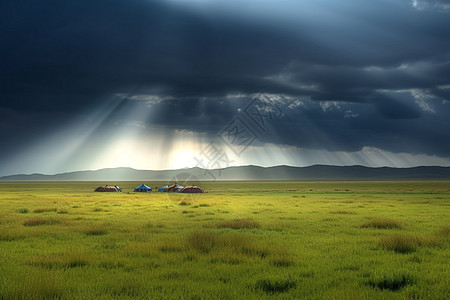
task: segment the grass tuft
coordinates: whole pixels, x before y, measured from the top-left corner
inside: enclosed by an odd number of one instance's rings
[[[427,236],[419,237],[407,235],[395,235],[388,237],[382,238],[379,243],[382,248],[387,250],[391,250],[400,253],[409,253],[414,251],[420,246],[438,246],[441,242],[439,238],[434,236]]]
[[[368,228],[387,229],[398,229],[402,228],[402,227],[401,223],[395,220],[389,219],[376,219],[359,225],[362,228]]]
[[[353,203],[356,201],[352,200],[344,200],[342,201],[341,202],[341,203],[345,203],[350,204],[348,203]]]
[[[279,247],[271,249],[270,258],[270,263],[276,267],[289,267],[293,265],[294,263],[294,258],[290,255],[289,255],[285,249],[286,248]]]
[[[27,220],[26,220],[23,225],[26,226],[35,226],[42,225],[46,224],[46,219],[42,218],[32,218]]]
[[[67,268],[71,268],[80,267],[88,265],[89,261],[89,259],[85,254],[77,252],[73,252],[75,253],[70,253],[63,257],[62,262],[63,266]]]
[[[107,230],[101,227],[91,227],[84,230],[84,233],[89,236],[96,236],[105,235],[107,234]]]
[[[188,200],[184,200],[184,199],[180,201],[179,204],[181,206],[187,206],[193,204]]]
[[[281,293],[287,292],[289,290],[296,287],[296,282],[289,278],[280,278],[276,279],[262,279],[258,280],[255,284],[255,289],[264,291],[265,292],[270,294]]]
[[[188,245],[195,250],[196,250],[202,253],[208,253],[214,248],[216,244],[218,239],[216,235],[212,233],[206,232],[193,232],[188,238]]]
[[[165,226],[163,224],[145,223],[142,227],[143,231],[146,232],[155,232],[153,233],[161,232],[161,231]]]
[[[165,225],[160,223],[155,224],[151,223],[147,223],[143,226],[146,228],[165,228]]]
[[[203,254],[215,253],[215,257],[231,257],[229,261],[235,260],[237,261],[235,254],[264,258],[270,255],[271,251],[265,246],[252,243],[249,239],[242,235],[234,234],[223,234],[223,235],[211,232],[206,232],[202,231],[200,232],[193,232],[188,238],[186,242],[187,247]]]
[[[101,268],[109,270],[118,269],[123,269],[126,267],[126,263],[123,261],[119,261],[111,259],[105,259],[107,260],[103,260],[97,263],[97,265]]]
[[[6,286],[6,290],[0,285],[0,298],[3,299],[62,299],[64,294],[64,290],[58,279],[57,275],[56,275],[50,271],[35,270],[31,270],[27,272],[26,276],[13,278],[10,282],[9,286]]]
[[[350,214],[348,215],[357,214],[354,211],[346,210],[337,210],[333,211],[330,211],[331,214]]]
[[[257,222],[251,219],[238,219],[234,220],[231,220],[222,222],[217,225],[218,228],[222,228],[241,229],[250,229],[259,228],[260,224]]]
[[[270,253],[269,249],[263,246],[257,245],[244,245],[246,246],[242,247],[242,253],[249,256],[256,256],[263,259],[269,256]]]
[[[44,268],[48,269],[65,268],[70,268],[81,267],[89,264],[90,259],[86,254],[78,252],[70,252],[61,257],[59,257],[52,255],[45,255],[33,257],[29,262],[30,265]]]
[[[217,253],[212,254],[210,261],[212,263],[221,263],[231,265],[235,265],[239,264],[243,262],[243,258],[240,254],[233,251],[233,249],[223,249]]]
[[[432,236],[423,236],[419,238],[418,239],[418,245],[421,246],[439,246],[440,242],[441,244],[441,239],[438,238],[440,237]]]
[[[24,214],[29,213],[29,209],[25,208],[20,208],[16,210],[17,213],[21,213]]]
[[[415,251],[419,244],[419,240],[417,237],[405,235],[394,235],[396,236],[385,237],[381,239],[379,243],[382,248],[388,250],[394,251],[398,253],[407,253]]]
[[[18,232],[16,232],[12,230],[3,230],[1,231],[0,232],[0,241],[4,241],[9,242],[24,239],[25,237],[24,235]]]
[[[293,258],[289,257],[285,256],[287,257],[276,257],[271,259],[271,264],[277,267],[289,267],[293,265],[294,263],[294,262]]]
[[[51,225],[60,224],[61,222],[60,220],[52,219],[41,218],[39,217],[34,217],[36,218],[31,218],[27,220],[22,224],[25,226],[32,226],[47,225]]]
[[[55,208],[36,208],[38,209],[34,209],[33,212],[34,213],[40,213],[51,212],[55,212],[58,210]]]
[[[437,235],[442,237],[446,238],[450,237],[450,226],[446,226],[442,227],[438,230]]]
[[[367,284],[373,288],[383,290],[397,291],[406,286],[414,284],[414,280],[410,275],[402,273],[389,273],[387,274],[377,275],[373,276],[368,280]]]
[[[159,247],[159,251],[165,253],[176,253],[181,252],[185,249],[184,248],[181,244],[177,243],[173,243],[167,242],[166,243],[162,245]]]
[[[32,266],[45,268],[48,269],[52,269],[57,268],[60,264],[60,259],[57,258],[53,256],[47,256],[41,255],[43,256],[36,256],[31,258],[28,263]]]

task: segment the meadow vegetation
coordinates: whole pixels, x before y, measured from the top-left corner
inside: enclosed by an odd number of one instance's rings
[[[367,228],[371,227],[381,229],[385,229],[402,228],[402,225],[397,220],[387,219],[375,219],[361,224],[360,227]]]
[[[210,182],[200,184],[208,192],[201,195],[188,195],[153,193],[134,193],[131,189],[142,183],[128,182],[116,183],[124,189],[123,193],[93,193],[94,188],[106,183],[73,182],[41,183],[0,183],[0,299],[271,299],[275,298],[336,299],[449,299],[450,182],[389,182]],[[156,182],[147,185],[160,187],[166,183]]]

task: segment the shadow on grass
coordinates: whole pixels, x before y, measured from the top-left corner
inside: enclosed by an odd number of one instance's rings
[[[254,286],[255,289],[258,290],[264,291],[265,293],[272,294],[283,293],[297,286],[296,282],[290,278],[272,278],[270,279],[263,279],[257,280]]]
[[[414,284],[414,278],[408,274],[402,273],[390,273],[388,274],[375,275],[368,280],[367,284],[373,288],[383,290],[397,291],[406,286]]]

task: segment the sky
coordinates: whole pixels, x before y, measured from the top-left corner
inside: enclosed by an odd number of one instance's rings
[[[271,166],[276,165],[308,166],[316,164],[409,167],[424,165],[450,166],[450,1],[446,0],[315,0],[76,0],[8,0],[0,2],[0,175],[39,173],[52,174],[71,171],[117,167],[158,170],[191,167],[218,168],[241,165]]]

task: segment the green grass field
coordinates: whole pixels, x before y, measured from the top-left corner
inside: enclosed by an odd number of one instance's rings
[[[436,182],[219,182],[202,184],[207,193],[195,196],[154,193],[126,193],[141,183],[116,183],[125,190],[121,193],[93,193],[94,188],[104,183],[71,182],[45,183],[0,183],[0,299],[109,299],[113,298],[176,299],[250,299],[273,298],[338,299],[450,299],[450,182]],[[153,187],[165,185],[161,183],[146,183]]]

